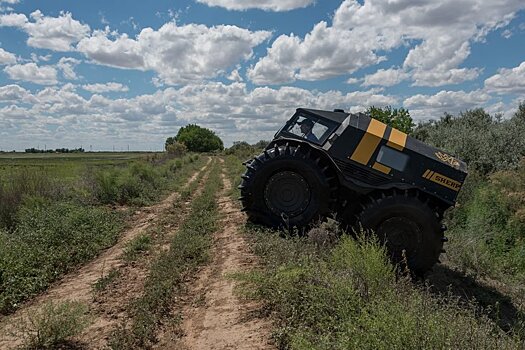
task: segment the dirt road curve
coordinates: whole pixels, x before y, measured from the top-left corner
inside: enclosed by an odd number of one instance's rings
[[[78,270],[73,272],[66,276],[53,287],[43,294],[31,301],[14,314],[0,319],[0,349],[7,349],[14,348],[20,345],[21,339],[10,335],[11,327],[19,317],[24,317],[40,307],[47,302],[53,301],[57,302],[67,300],[83,302],[87,304],[93,303],[92,286],[101,276],[106,271],[120,267],[123,263],[121,257],[124,248],[128,242],[142,233],[156,221],[161,215],[166,210],[176,201],[179,196],[179,192],[173,192],[159,204],[144,208],[133,217],[132,228],[124,233],[119,240],[117,244],[105,251],[101,255]],[[194,181],[198,176],[211,163],[211,157],[205,166],[197,172],[188,180],[188,184]]]
[[[231,182],[223,175],[224,188],[222,196],[219,200],[223,227],[215,236],[211,263],[201,271],[194,287],[190,289],[191,301],[183,310],[183,338],[175,344],[163,345],[162,348],[193,349],[272,349],[269,343],[270,335],[270,326],[269,321],[256,317],[260,306],[252,302],[248,303],[241,300],[234,293],[235,282],[227,276],[253,267],[255,259],[249,250],[247,243],[239,231],[245,220],[242,213],[235,207],[232,201],[226,194],[231,188]]]

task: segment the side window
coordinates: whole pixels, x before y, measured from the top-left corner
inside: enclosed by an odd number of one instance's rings
[[[325,125],[318,123],[316,124],[315,124],[312,130],[312,133],[320,140],[322,139],[328,129]]]
[[[393,149],[386,146],[382,146],[379,151],[377,158],[377,162],[389,167],[395,169],[399,171],[404,171],[409,159],[408,155]]]
[[[312,142],[319,143],[319,139],[322,134],[323,136],[323,130],[328,129],[323,125],[318,123],[318,120],[305,116],[300,115],[297,119],[294,124],[291,125],[288,131],[293,133],[298,136],[306,139]]]

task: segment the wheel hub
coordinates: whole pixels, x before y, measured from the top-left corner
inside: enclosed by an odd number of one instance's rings
[[[416,223],[403,217],[392,217],[381,223],[377,230],[377,235],[386,245],[389,252],[394,258],[394,260],[400,261],[403,257],[403,251],[405,251],[407,257],[412,256],[417,250],[421,243],[421,231]]]
[[[292,171],[283,171],[273,175],[268,181],[265,190],[265,202],[269,209],[275,214],[279,216],[284,214],[290,217],[296,216],[303,212],[308,206],[310,202],[311,193],[309,185],[301,175]]]

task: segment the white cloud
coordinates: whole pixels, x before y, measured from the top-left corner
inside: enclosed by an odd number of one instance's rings
[[[343,74],[350,74],[359,69],[382,61],[384,58],[378,56],[369,48],[369,44],[354,36],[352,31],[339,30],[333,27],[329,27],[326,22],[320,22],[302,39],[293,35],[280,35],[267,50],[267,55],[258,61],[255,66],[248,70],[248,76],[255,84],[277,84],[296,81],[296,79],[303,80],[318,80],[330,78]]]
[[[15,55],[7,51],[6,51],[0,47],[0,65],[5,65],[12,64],[16,63],[17,60]]]
[[[318,80],[351,73],[359,69],[375,64],[383,59],[380,55],[402,46],[410,47],[403,66],[406,72],[417,77],[416,81],[418,85],[432,86],[457,83],[471,78],[479,71],[459,67],[470,54],[470,42],[475,41],[482,41],[489,32],[506,26],[518,10],[525,8],[523,0],[503,0],[496,3],[483,0],[451,0],[435,1],[425,0],[417,2],[410,0],[377,1],[365,0],[362,4],[356,0],[345,0],[335,13],[332,26],[328,26],[325,22],[319,22],[303,39],[292,35],[282,35],[275,40],[265,56],[260,59],[248,72],[250,79],[257,84],[282,83],[297,80]]]
[[[57,67],[61,70],[64,77],[65,78],[69,80],[77,80],[78,78],[74,69],[75,66],[81,63],[81,61],[77,59],[70,57],[61,57],[58,63],[57,62]]]
[[[34,100],[29,108],[14,105],[8,112],[10,120],[17,118],[33,118],[34,121],[27,125],[17,121],[16,131],[9,131],[9,138],[1,141],[24,149],[37,141],[52,144],[58,136],[53,132],[60,126],[60,144],[55,147],[79,143],[104,145],[106,149],[111,149],[111,142],[128,142],[148,150],[152,143],[162,146],[163,138],[174,135],[178,127],[191,123],[195,123],[216,130],[227,144],[240,139],[255,142],[262,138],[270,138],[275,132],[294,112],[297,107],[304,107],[328,109],[341,108],[348,110],[362,110],[371,105],[382,105],[393,104],[397,102],[394,97],[382,94],[376,90],[351,92],[346,94],[338,91],[314,92],[295,87],[282,87],[278,89],[263,87],[250,91],[245,83],[224,84],[219,82],[208,82],[188,85],[178,88],[170,87],[153,93],[129,98],[110,99],[97,93],[86,99],[79,95],[72,84],[67,84],[61,87],[47,87],[33,94],[19,87],[11,86],[0,91],[0,95],[15,103],[15,99],[25,95],[25,100]],[[154,142],[151,135],[156,135]],[[0,123],[6,122],[3,117]]]
[[[146,67],[140,45],[136,40],[130,39],[125,33],[112,41],[108,36],[108,30],[102,31],[96,30],[91,36],[80,41],[77,46],[78,51],[82,52],[90,59],[99,64],[120,68],[145,70]]]
[[[512,37],[513,33],[511,30],[507,29],[505,30],[501,33],[501,35],[503,38],[508,39],[511,37]]]
[[[196,1],[208,5],[208,6],[221,7],[231,10],[237,10],[260,9],[268,11],[287,11],[306,7],[312,4],[315,0],[241,0],[243,1],[235,0],[198,0]]]
[[[457,113],[465,110],[484,106],[491,98],[487,93],[481,90],[477,90],[469,92],[461,91],[444,91],[444,90],[432,95],[427,95],[419,94],[405,99],[403,105],[410,109],[411,115],[417,120],[426,120],[439,117],[445,113]]]
[[[414,81],[413,85],[416,86],[434,86],[433,87],[460,83],[476,79],[482,71],[482,69],[476,68],[469,69],[467,68],[454,68],[444,71],[428,70],[417,70],[413,72],[412,77]]]
[[[54,17],[44,16],[39,9],[30,14],[32,22],[23,14],[19,14],[13,13],[4,15],[0,15],[0,26],[8,26],[17,27],[25,31],[29,36],[27,44],[32,47],[54,50],[55,51],[73,51],[73,45],[88,35],[90,31],[90,27],[72,18],[71,12],[61,12],[58,17]]]
[[[31,102],[35,102],[35,100],[32,96],[30,92],[25,89],[24,88],[14,84],[3,86],[0,87],[0,102],[16,102],[20,103]]]
[[[244,81],[240,74],[238,69],[234,69],[228,76],[227,79],[231,81],[240,82]]]
[[[58,83],[57,78],[57,72],[55,68],[50,66],[38,66],[34,63],[29,63],[25,64],[19,64],[8,66],[4,68],[4,72],[8,74],[9,78],[13,80],[30,82],[41,85],[53,85]]]
[[[28,21],[27,17],[23,14],[9,13],[11,14],[8,14],[0,15],[0,26],[10,26],[23,28],[26,24]]]
[[[347,79],[346,83],[349,84],[356,84],[364,80],[362,78],[358,78],[352,77],[348,79]]]
[[[175,85],[214,77],[230,67],[251,57],[253,48],[261,43],[270,36],[270,32],[264,31],[253,32],[236,26],[224,25],[209,27],[202,25],[193,24],[178,26],[173,22],[168,22],[156,31],[151,28],[144,28],[134,40],[123,34],[112,40],[108,31],[96,31],[91,37],[81,40],[76,48],[96,63],[120,68],[156,71],[161,82]]]
[[[17,4],[21,1],[19,0],[0,0],[0,3],[15,4]]]
[[[503,68],[498,71],[498,73],[492,76],[485,80],[485,87],[486,91],[491,92],[495,92],[499,94],[521,94],[525,93],[525,60],[518,67],[510,68]]]
[[[82,85],[82,88],[87,91],[94,93],[115,92],[125,92],[129,91],[129,87],[120,83],[110,82],[104,84],[100,83]]]
[[[403,69],[391,68],[389,69],[380,69],[374,73],[365,76],[364,79],[363,86],[370,86],[374,85],[387,87],[396,85],[405,79],[409,78],[409,74],[407,74]]]

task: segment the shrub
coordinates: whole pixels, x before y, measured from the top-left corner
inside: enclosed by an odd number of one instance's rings
[[[521,103],[518,111],[510,120],[503,120],[497,116],[493,118],[481,108],[460,113],[457,117],[447,114],[438,121],[431,121],[419,125],[414,132],[414,136],[424,141],[455,155],[467,163],[470,171],[475,171],[485,175],[500,170],[516,169],[520,161],[525,155],[525,139],[523,135],[525,131],[525,106]]]
[[[17,216],[17,228],[11,233],[0,233],[0,306],[0,313],[8,313],[17,308],[20,302],[34,295],[43,290],[53,281],[76,266],[93,258],[103,249],[109,247],[115,243],[122,222],[117,215],[104,208],[85,207],[73,204],[56,202],[32,202],[21,207]]]
[[[60,191],[57,185],[51,180],[50,176],[46,172],[39,169],[22,169],[24,170],[14,171],[8,174],[3,178],[0,177],[0,226],[7,228],[13,228],[17,211],[23,203],[25,199],[29,197],[56,198],[60,196]]]
[[[175,157],[183,157],[187,152],[187,147],[183,144],[179,142],[173,142],[175,143],[167,144],[166,146],[166,150],[169,155]]]
[[[251,230],[251,236],[255,243],[255,250],[262,258],[265,268],[239,276],[245,283],[243,287],[247,294],[264,300],[269,313],[276,316],[278,327],[275,333],[279,348],[302,349],[385,349],[492,348],[520,348],[520,342],[502,332],[474,306],[462,305],[453,298],[432,295],[426,290],[414,286],[410,280],[396,275],[386,256],[384,247],[361,233],[356,240],[345,235],[333,248],[320,249],[317,243],[304,238],[281,238],[278,234],[267,231]],[[320,230],[331,230],[329,226],[321,225]]]
[[[90,321],[87,314],[88,310],[87,306],[78,302],[73,302],[67,301],[58,304],[52,302],[44,304],[42,308],[35,313],[31,313],[28,317],[20,322],[16,327],[16,332],[23,340],[23,348],[28,349],[42,349],[73,348],[71,340],[73,337],[78,335],[86,328]]]
[[[184,144],[190,152],[208,152],[220,150],[224,148],[222,140],[212,131],[194,124],[190,124],[179,129],[177,136],[173,138],[171,137],[166,140],[166,147],[177,142]]]
[[[127,168],[114,168],[101,171],[95,174],[95,186],[94,190],[95,196],[100,203],[109,204],[109,203],[130,204],[144,204],[156,198],[163,187],[165,179],[163,177],[167,177],[171,176],[170,172],[163,173],[154,166],[145,162],[135,162]]]
[[[484,183],[474,190],[471,198],[455,210],[451,224],[452,236],[451,247],[449,254],[450,258],[461,267],[469,269],[477,273],[492,275],[525,276],[525,159],[516,171],[502,171],[494,174]]]

